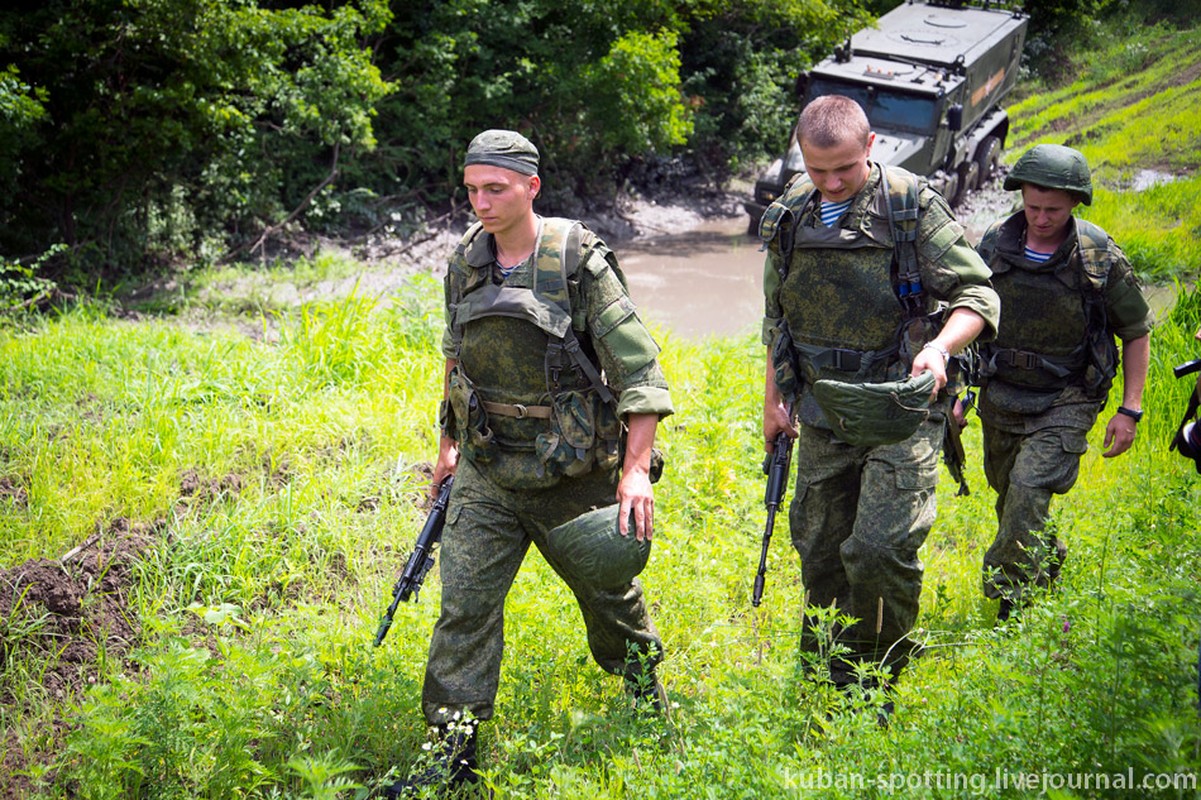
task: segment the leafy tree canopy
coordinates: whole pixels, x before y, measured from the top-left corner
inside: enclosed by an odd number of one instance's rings
[[[796,75],[898,0],[418,0],[399,4],[380,0],[46,0],[0,13],[0,262],[32,265],[78,285],[163,267],[170,263],[249,257],[272,235],[304,228],[343,231],[350,225],[417,225],[430,206],[463,205],[459,184],[463,149],[474,134],[489,127],[513,127],[529,135],[542,150],[548,212],[575,213],[581,202],[605,201],[627,180],[650,186],[668,174],[694,173],[713,185],[780,148],[796,116]],[[1056,0],[1032,5],[1031,65],[1061,64],[1064,42],[1086,34],[1095,19],[1134,7],[1149,18],[1180,18],[1182,4],[1156,0]]]

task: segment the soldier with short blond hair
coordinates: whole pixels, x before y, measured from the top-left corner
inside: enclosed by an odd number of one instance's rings
[[[828,661],[830,680],[844,690],[857,684],[862,664],[876,664],[895,680],[916,645],[908,638],[918,613],[923,571],[918,552],[934,521],[937,457],[942,445],[949,359],[977,337],[991,338],[999,321],[998,301],[988,282],[989,271],[966,241],[945,200],[915,174],[871,161],[873,135],[861,106],[849,98],[834,95],[818,98],[803,109],[796,133],[807,169],[764,214],[759,233],[766,243],[764,343],[768,349],[763,431],[768,451],[782,430],[797,441],[797,482],[789,514],[792,541],[801,558],[802,579],[810,605],[833,607],[857,621],[836,635],[849,652]],[[916,428],[901,429],[898,441],[864,440],[847,430],[836,411],[822,406],[814,390],[818,381],[835,381],[844,386],[899,381],[927,374],[935,394]],[[815,654],[820,651],[811,619],[807,616],[802,646]]]

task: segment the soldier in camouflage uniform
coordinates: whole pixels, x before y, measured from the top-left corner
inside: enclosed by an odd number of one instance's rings
[[[1122,341],[1123,398],[1106,427],[1103,456],[1110,459],[1127,451],[1135,439],[1149,357],[1149,332],[1154,321],[1124,252],[1102,229],[1072,215],[1078,203],[1091,204],[1092,188],[1088,164],[1080,152],[1058,145],[1037,145],[1022,156],[1004,181],[1005,190],[1021,189],[1023,209],[990,227],[977,249],[992,269],[1005,320],[994,342],[982,346],[980,413],[983,425],[986,477],[997,494],[998,533],[984,560],[984,593],[1000,600],[999,619],[1007,619],[1029,585],[1047,586],[1057,576],[1067,548],[1047,525],[1052,494],[1065,494],[1075,483],[1087,436],[1105,402],[1119,360],[1114,336]]]
[[[504,600],[531,542],[572,590],[579,604],[593,658],[606,671],[623,676],[636,705],[661,710],[665,697],[653,671],[663,652],[636,575],[646,563],[654,525],[653,479],[660,463],[652,448],[658,419],[673,413],[669,391],[657,361],[658,347],[638,318],[612,251],[577,221],[536,216],[531,205],[540,188],[537,148],[515,131],[489,130],[474,138],[467,152],[463,181],[478,221],[463,238],[451,260],[445,282],[447,324],[442,347],[446,362],[441,442],[434,474],[435,487],[451,474],[455,475],[441,547],[442,608],[431,642],[422,698],[424,716],[437,733],[436,748],[442,761],[434,771],[391,787],[392,797],[433,782],[461,783],[475,781],[475,724],[461,725],[464,716],[480,721],[492,718],[502,654]]]
[[[800,555],[803,581],[809,605],[831,607],[858,621],[837,634],[849,652],[829,663],[831,680],[844,690],[857,683],[856,664],[876,663],[897,677],[915,645],[907,637],[917,618],[923,570],[917,553],[934,521],[937,456],[942,446],[948,359],[978,337],[991,338],[999,319],[998,299],[988,284],[989,271],[965,240],[944,199],[916,175],[869,160],[874,137],[863,110],[850,98],[825,95],[806,106],[795,130],[808,173],[766,211],[759,232],[766,242],[764,342],[768,348],[763,431],[769,451],[781,430],[796,439],[797,484],[789,515],[793,545]],[[863,383],[893,380],[932,372],[936,393],[929,416],[908,439],[881,446],[851,445],[841,440],[814,399],[812,385],[821,378]],[[819,647],[808,616],[801,646],[815,653]],[[823,210],[830,211],[830,224],[823,223]]]

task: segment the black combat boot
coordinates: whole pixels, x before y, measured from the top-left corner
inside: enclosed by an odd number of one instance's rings
[[[624,674],[624,690],[631,699],[634,710],[645,710],[660,714],[667,712],[667,697],[665,689],[657,677],[653,669],[635,674],[629,673]]]
[[[438,733],[431,744],[434,755],[434,763],[417,775],[397,781],[384,789],[383,796],[392,800],[417,797],[426,787],[439,787],[438,795],[450,795],[461,787],[478,782],[476,755],[476,721],[438,725]]]

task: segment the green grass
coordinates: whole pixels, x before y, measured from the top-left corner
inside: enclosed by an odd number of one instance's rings
[[[55,655],[20,645],[37,635],[38,617],[16,613],[1,629],[6,650],[4,726],[24,735],[40,797],[361,797],[393,767],[417,768],[425,729],[418,710],[425,651],[437,608],[436,574],[418,603],[403,605],[383,648],[369,646],[376,622],[419,523],[417,465],[434,455],[438,291],[429,279],[415,282],[392,309],[374,311],[362,297],[303,309],[280,321],[278,341],[98,318],[85,310],[0,335],[6,378],[0,404],[0,472],[29,490],[3,514],[2,566],[58,555],[116,516],[162,525],[127,599],[143,630],[134,650],[89,666],[99,677],[84,695],[47,702],[38,677]],[[667,721],[630,713],[617,682],[592,664],[570,593],[535,553],[529,557],[508,601],[509,625],[497,719],[482,728],[485,779],[499,797],[804,797],[886,797],[886,788],[857,788],[859,780],[907,781],[906,796],[966,796],[968,792],[915,789],[914,780],[990,781],[975,797],[1020,796],[992,786],[994,770],[1045,773],[1196,773],[1201,763],[1195,692],[1200,484],[1189,463],[1165,450],[1191,384],[1170,379],[1170,366],[1193,356],[1201,299],[1189,294],[1158,332],[1145,420],[1135,451],[1112,463],[1098,458],[1099,440],[1085,458],[1079,487],[1057,504],[1055,520],[1072,548],[1064,582],[1016,624],[993,628],[994,607],[979,594],[979,563],[993,531],[992,498],[978,466],[978,425],[968,429],[972,496],[958,499],[944,474],[938,523],[923,552],[927,573],[919,636],[930,648],[900,683],[900,712],[888,731],[801,676],[797,640],[801,591],[797,561],[782,524],[773,543],[764,605],[752,610],[749,597],[763,520],[759,418],[763,350],[752,337],[693,344],[659,333],[678,411],[660,430],[670,469],[658,487],[659,531],[645,582],[669,655],[661,671],[675,706]],[[200,478],[198,491],[181,492],[187,474]],[[50,727],[57,716],[73,721],[68,731]]]
[[[507,649],[495,719],[481,729],[484,780],[498,798],[1026,797],[1031,779],[1050,797],[1197,797],[1198,789],[1097,789],[1097,782],[1201,772],[1196,680],[1201,568],[1201,475],[1167,447],[1195,380],[1174,380],[1171,367],[1200,355],[1201,295],[1193,289],[1199,242],[1195,34],[1137,30],[1081,62],[1081,83],[1029,97],[1014,107],[1011,157],[1038,141],[1069,141],[1097,167],[1097,201],[1086,213],[1113,234],[1145,276],[1179,283],[1180,300],[1155,332],[1143,422],[1133,451],[1113,461],[1100,458],[1101,425],[1092,434],[1077,488],[1054,504],[1054,522],[1070,547],[1063,580],[1011,625],[994,627],[995,606],[980,593],[980,563],[994,532],[993,496],[981,471],[978,421],[966,430],[971,496],[956,498],[949,476],[940,477],[939,519],[921,554],[927,570],[917,636],[927,647],[900,683],[898,713],[890,729],[803,676],[797,641],[803,592],[783,518],[776,528],[763,607],[749,605],[763,522],[760,425],[764,350],[753,336],[694,343],[657,331],[678,412],[659,429],[669,468],[657,489],[658,532],[644,581],[668,654],[661,671],[674,705],[666,720],[632,714],[616,681],[592,664],[571,593],[533,553],[508,597]],[[420,275],[388,300],[360,293],[335,301],[291,306],[274,295],[275,272],[198,274],[157,308],[243,314],[240,333],[227,317],[121,320],[88,303],[49,317],[29,317],[0,326],[0,569],[59,557],[95,533],[108,543],[127,522],[154,537],[118,598],[140,631],[128,648],[85,626],[71,635],[92,645],[90,660],[66,663],[55,621],[36,602],[0,609],[0,724],[20,756],[0,769],[0,794],[38,798],[362,798],[396,774],[422,769],[420,687],[440,589],[435,571],[418,603],[401,605],[383,648],[370,647],[376,624],[422,519],[417,503],[435,447],[441,316],[439,284]],[[359,274],[356,264],[321,257],[301,265],[303,286]],[[1126,184],[1143,167],[1174,172],[1180,179],[1136,194]],[[220,287],[251,278],[250,300],[223,297]],[[50,678],[65,673],[81,691],[64,690]]]

